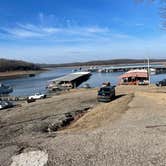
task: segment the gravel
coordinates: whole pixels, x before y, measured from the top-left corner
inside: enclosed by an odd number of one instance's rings
[[[122,86],[116,89],[118,98],[110,103],[96,103],[96,89],[83,90],[79,90],[31,104],[30,105],[24,104],[19,108],[1,112],[0,117],[0,166],[6,166],[14,164],[26,166],[25,161],[29,162],[28,164],[55,166],[94,166],[105,166],[109,165],[114,166],[154,166],[152,165],[162,166],[166,165],[166,121],[166,88],[128,86],[125,88]],[[57,118],[56,114],[61,114],[70,117],[70,112],[81,110],[88,107],[91,108],[84,116],[59,131],[45,132],[31,130],[37,126],[40,130],[40,125],[47,123],[51,124],[56,122]],[[128,94],[124,96],[121,94]]]

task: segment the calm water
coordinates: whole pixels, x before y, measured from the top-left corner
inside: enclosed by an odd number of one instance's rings
[[[20,96],[26,96],[31,95],[38,92],[45,93],[46,91],[45,87],[47,86],[49,81],[60,76],[62,76],[71,72],[73,70],[71,69],[67,69],[63,68],[65,69],[52,69],[51,71],[47,71],[37,75],[34,77],[29,77],[13,79],[9,80],[1,81],[2,82],[5,84],[9,85],[13,87],[14,91],[11,95]]]
[[[38,92],[44,93],[46,90],[45,88],[49,81],[60,76],[71,73],[72,72],[72,68],[61,68],[57,69],[53,69],[50,71],[45,72],[35,76],[36,77],[29,77],[14,79],[2,81],[4,84],[7,84],[13,87],[14,91],[11,95],[22,96],[26,96],[31,95]],[[118,83],[119,77],[122,73],[123,72],[117,72],[113,73],[92,73],[92,75],[88,81],[79,86],[81,86],[86,83],[89,83],[91,87],[97,87],[101,86],[102,83],[108,81],[115,85]],[[166,78],[166,74],[162,74],[158,75],[155,75],[151,76],[151,82],[154,83],[165,78]]]

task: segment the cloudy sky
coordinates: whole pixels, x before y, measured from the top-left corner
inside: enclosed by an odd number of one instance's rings
[[[151,4],[147,2],[139,4],[134,2],[134,0],[63,0],[0,0],[0,58],[20,59],[38,63],[60,63],[84,61],[105,59],[128,58],[144,58],[148,57],[153,58],[166,58],[166,31],[163,31],[161,25],[162,20],[159,15],[159,9],[161,5],[157,0]]]

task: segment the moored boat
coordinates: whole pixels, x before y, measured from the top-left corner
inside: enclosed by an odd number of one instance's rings
[[[5,85],[1,83],[0,84],[0,95],[4,94],[8,94],[13,92],[13,88],[9,86]]]

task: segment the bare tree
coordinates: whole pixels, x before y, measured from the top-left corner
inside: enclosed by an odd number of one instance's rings
[[[163,29],[166,30],[166,0],[161,0],[163,1],[162,6],[161,8],[160,6],[160,15],[162,19],[162,21]]]
[[[162,20],[161,19],[162,23],[162,27],[165,31],[166,29],[166,0],[133,0],[137,3],[140,3],[145,2],[152,3],[156,2],[160,3],[159,12],[160,16]]]

